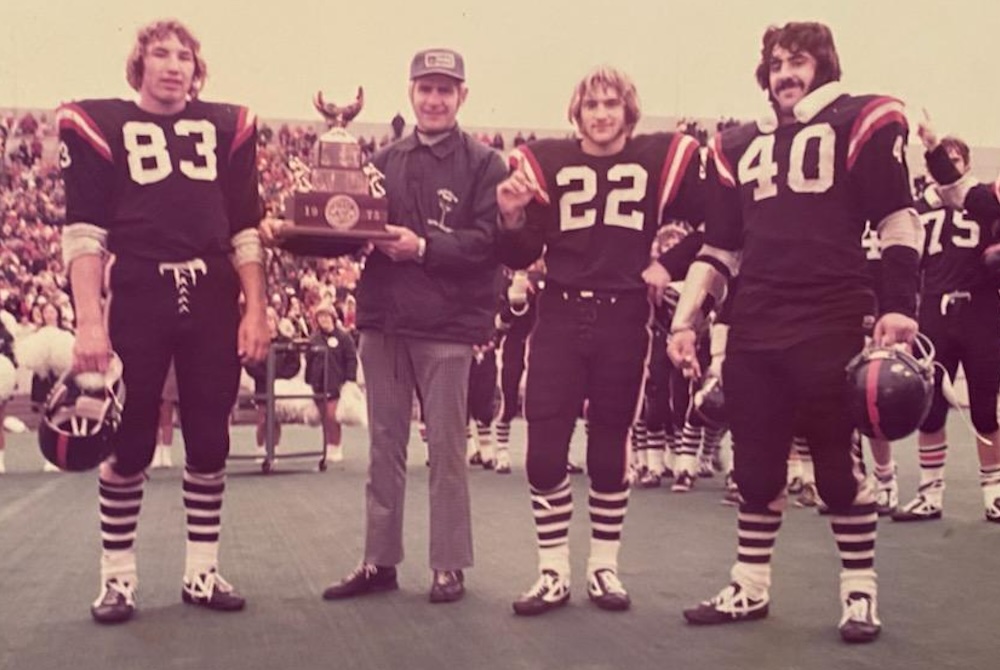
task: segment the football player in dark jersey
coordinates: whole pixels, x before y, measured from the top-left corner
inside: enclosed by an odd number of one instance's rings
[[[938,139],[928,119],[918,129],[928,151],[927,163],[933,177],[944,187],[929,187],[919,203],[926,229],[920,309],[920,329],[935,345],[936,359],[944,367],[937,369],[932,407],[918,434],[920,479],[917,495],[893,515],[894,521],[916,521],[937,519],[942,516],[947,441],[945,424],[949,403],[942,390],[947,381],[943,380],[944,370],[953,380],[960,361],[967,381],[972,425],[976,433],[986,520],[1000,524],[1000,436],[997,419],[997,405],[1000,382],[1000,304],[996,278],[981,261],[984,251],[996,241],[994,226],[996,211],[989,206],[994,198],[989,187],[978,187],[970,205],[965,205],[972,183],[967,176],[971,168],[969,145],[954,136]],[[977,195],[987,203],[985,210],[975,204]]]
[[[880,633],[874,554],[877,518],[873,493],[862,485],[851,456],[852,421],[843,369],[864,345],[864,323],[874,310],[873,294],[860,241],[866,221],[874,221],[881,242],[883,282],[878,291],[882,314],[875,325],[874,340],[883,345],[908,344],[916,334],[915,308],[921,229],[913,204],[904,152],[908,130],[901,102],[885,96],[850,96],[841,89],[839,61],[830,30],[820,23],[791,23],[765,31],[756,76],[760,87],[768,92],[775,114],[716,136],[709,163],[705,245],[689,272],[673,323],[669,350],[674,361],[699,375],[695,337],[704,300],[723,296],[728,278],[739,270],[740,288],[733,301],[724,370],[727,413],[735,442],[735,476],[744,500],[738,514],[738,555],[729,583],[716,596],[683,613],[691,624],[715,624],[764,618],[768,612],[771,556],[785,507],[786,460],[796,424],[802,427],[814,457],[819,493],[832,512],[832,527],[842,560],[840,636],[847,642],[870,642]]]
[[[631,135],[640,113],[635,86],[626,75],[612,68],[600,68],[587,75],[576,87],[567,114],[579,131],[579,140],[542,140],[521,146],[511,154],[513,173],[497,189],[501,231],[499,246],[501,261],[514,268],[524,268],[544,253],[547,268],[546,285],[538,300],[538,319],[529,344],[525,407],[528,426],[527,468],[538,540],[540,578],[513,604],[516,614],[539,614],[564,604],[570,598],[568,529],[573,507],[566,469],[570,438],[580,406],[588,400],[587,470],[590,480],[591,553],[588,563],[588,595],[599,608],[614,610],[628,609],[631,601],[617,574],[621,531],[629,500],[627,431],[636,415],[649,337],[650,299],[661,303],[671,274],[658,260],[650,260],[650,247],[664,215],[696,222],[702,220],[703,195],[697,142],[686,134]]]
[[[61,238],[78,322],[73,369],[97,374],[106,370],[113,351],[122,359],[127,396],[111,459],[100,466],[99,489],[102,545],[101,592],[91,609],[94,620],[106,624],[128,620],[134,612],[137,577],[134,543],[143,492],[144,473],[153,457],[161,392],[171,359],[175,362],[186,456],[182,490],[187,519],[187,552],[182,587],[182,601],[216,610],[242,610],[245,601],[218,573],[218,551],[226,460],[229,450],[228,417],[237,395],[241,363],[263,360],[268,346],[262,249],[256,228],[261,217],[256,166],[256,129],[253,115],[245,107],[203,102],[197,98],[207,75],[198,40],[180,21],[158,21],[141,28],[127,66],[127,80],[138,93],[137,102],[116,99],[82,100],[59,108],[60,160],[66,185],[67,215]],[[242,316],[237,302],[242,289],[246,301]]]
[[[536,298],[539,280],[533,283],[527,270],[514,273],[505,293],[497,316],[498,330],[501,338],[500,365],[501,410],[496,426],[497,454],[496,473],[508,474],[512,471],[509,450],[511,423],[521,410],[520,390],[524,369],[527,338],[534,326],[536,317]]]

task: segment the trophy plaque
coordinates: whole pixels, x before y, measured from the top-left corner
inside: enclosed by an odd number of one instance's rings
[[[369,240],[394,239],[398,236],[384,229],[388,219],[383,175],[370,164],[363,165],[361,146],[345,128],[363,107],[363,89],[359,87],[356,101],[344,106],[326,103],[321,92],[315,96],[314,105],[327,121],[329,130],[317,140],[312,168],[296,157],[290,158],[289,167],[294,177],[294,191],[286,205],[286,215],[290,225],[283,226],[278,233],[278,245],[290,252],[318,256],[341,255],[352,246],[359,246]]]

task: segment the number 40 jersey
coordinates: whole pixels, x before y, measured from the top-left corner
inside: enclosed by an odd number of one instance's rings
[[[747,124],[715,136],[707,171],[706,245],[741,253],[740,286],[733,305],[729,350],[777,350],[826,334],[859,332],[874,313],[874,298],[864,250],[859,242],[869,221],[873,229],[888,214],[913,206],[904,151],[907,139],[907,122],[900,101],[885,96],[847,96],[833,83],[814,90],[796,106],[796,120],[786,125]]]
[[[254,115],[244,107],[191,100],[179,114],[159,115],[141,110],[133,101],[105,99],[65,103],[57,112],[60,135],[60,161],[66,189],[68,223],[86,222],[108,230],[108,248],[112,253],[156,261],[174,262],[229,253],[233,233],[258,225],[261,213],[256,164],[256,131]]]
[[[548,282],[571,288],[612,291],[640,290],[646,287],[640,275],[650,262],[651,245],[663,218],[683,219],[696,224],[703,220],[704,196],[698,143],[688,135],[670,133],[656,133],[630,137],[621,151],[608,157],[585,154],[578,141],[548,139],[521,145],[510,154],[511,167],[520,167],[537,188],[536,198],[526,207],[526,224],[522,230],[500,236],[500,260],[512,267],[526,267],[544,252]]]

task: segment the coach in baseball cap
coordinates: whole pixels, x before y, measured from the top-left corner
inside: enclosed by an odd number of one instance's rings
[[[431,603],[448,603],[464,597],[466,571],[474,562],[465,444],[468,380],[473,348],[491,338],[499,267],[494,248],[497,223],[496,187],[507,175],[501,156],[459,128],[456,115],[467,97],[464,58],[452,49],[436,48],[419,51],[410,62],[409,96],[416,119],[416,131],[374,154],[370,163],[383,174],[391,224],[385,227],[399,238],[375,241],[360,279],[357,296],[357,326],[360,333],[359,354],[366,385],[370,424],[370,440],[364,552],[356,569],[324,591],[325,599],[336,600],[398,589],[397,566],[403,559],[403,510],[405,498],[407,444],[411,433],[411,407],[415,389],[421,399],[427,427],[429,463]]]

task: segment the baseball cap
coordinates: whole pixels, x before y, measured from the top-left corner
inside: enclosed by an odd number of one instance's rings
[[[465,80],[464,60],[460,54],[452,49],[422,49],[413,58],[410,68],[410,80],[432,74],[441,74],[461,81]]]

